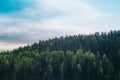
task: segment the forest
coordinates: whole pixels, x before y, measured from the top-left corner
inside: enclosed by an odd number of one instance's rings
[[[87,35],[83,34],[76,35],[57,38],[57,37],[52,39],[44,40],[39,40],[39,42],[34,44],[23,47],[20,47],[11,51],[5,51],[0,53],[0,80],[120,80],[120,30],[116,31],[104,32],[95,32],[97,33]]]

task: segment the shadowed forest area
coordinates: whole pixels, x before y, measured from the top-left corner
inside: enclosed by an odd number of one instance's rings
[[[0,54],[0,80],[120,80],[120,30],[116,31],[112,31],[108,32],[109,33],[103,32],[101,33],[97,32],[93,34],[85,35],[79,35],[69,36],[57,38],[46,40],[45,41],[41,40],[37,43],[23,47],[21,47],[12,51],[8,51],[2,52]]]

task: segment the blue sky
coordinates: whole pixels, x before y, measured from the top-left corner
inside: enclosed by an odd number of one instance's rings
[[[35,42],[38,42],[40,39],[45,40],[51,38],[63,36],[68,35],[80,34],[80,33],[84,34],[88,34],[93,33],[97,31],[97,32],[115,30],[120,30],[120,9],[120,4],[119,6],[120,1],[118,0],[1,0],[0,3],[0,50],[10,50],[16,48],[20,46],[23,46],[27,44],[31,44]]]

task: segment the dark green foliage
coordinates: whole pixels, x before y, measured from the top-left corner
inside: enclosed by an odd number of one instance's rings
[[[0,80],[120,80],[120,31],[112,31],[108,33],[97,33],[89,35],[67,36],[64,39],[63,37],[59,38],[50,39],[45,41],[39,41],[39,43],[36,43],[30,46],[29,45],[24,47],[25,48],[21,48],[11,51],[5,52],[1,52],[0,55]]]

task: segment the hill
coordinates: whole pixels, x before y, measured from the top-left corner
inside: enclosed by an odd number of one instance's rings
[[[34,43],[33,45],[29,46],[21,47],[12,51],[5,52],[1,52],[0,57],[0,80],[119,80],[120,78],[120,30],[116,31],[111,31],[108,33],[103,32],[101,33],[96,32],[96,33],[88,35],[79,35],[69,36],[57,38],[46,40],[44,41],[40,40],[39,43]]]

